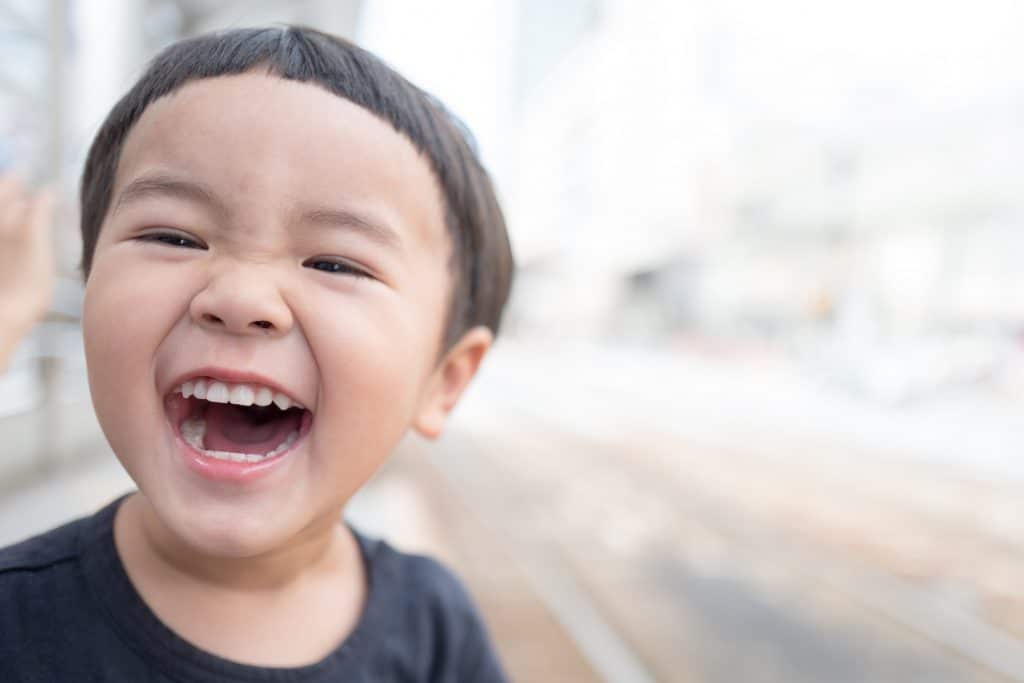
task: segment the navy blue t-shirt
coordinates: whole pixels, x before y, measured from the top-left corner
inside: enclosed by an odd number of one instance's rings
[[[249,681],[311,683],[329,682],[497,682],[506,681],[479,617],[464,589],[449,571],[429,558],[399,553],[384,542],[356,534],[370,582],[366,604],[355,629],[340,646],[317,664],[292,668],[265,668],[232,662],[197,648],[166,627],[143,601],[128,578],[114,545],[113,522],[120,498],[97,513],[0,551],[0,681],[41,683],[101,681],[134,682],[146,681],[223,683]]]

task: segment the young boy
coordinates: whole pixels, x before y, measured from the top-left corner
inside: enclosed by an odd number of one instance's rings
[[[161,53],[101,126],[89,154],[82,181],[83,268],[86,276],[83,328],[92,398],[104,434],[139,490],[93,515],[0,552],[0,681],[499,681],[504,679],[479,618],[459,583],[433,560],[402,554],[351,530],[339,520],[347,500],[380,466],[409,428],[434,438],[491,345],[510,286],[512,262],[505,226],[490,182],[458,125],[439,104],[363,49],[305,27],[231,31],[179,42]]]

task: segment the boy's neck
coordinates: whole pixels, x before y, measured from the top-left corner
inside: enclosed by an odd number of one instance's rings
[[[283,550],[255,557],[235,558],[210,557],[190,549],[159,522],[142,493],[124,500],[115,520],[115,542],[129,578],[153,613],[171,630],[202,649],[229,660],[257,666],[286,667],[316,663],[340,645],[355,627],[367,601],[368,581],[358,542],[340,519],[307,529],[299,540]]]

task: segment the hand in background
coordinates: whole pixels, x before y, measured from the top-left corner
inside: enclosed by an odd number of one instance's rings
[[[8,174],[0,177],[0,373],[6,368],[11,354],[20,340],[45,313],[51,299],[55,277],[52,235],[52,194],[46,190],[31,195],[20,180]]]

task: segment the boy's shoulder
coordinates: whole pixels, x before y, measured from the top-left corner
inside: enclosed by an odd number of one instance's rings
[[[90,521],[91,517],[83,517],[6,547],[0,548],[0,577],[21,572],[33,572],[42,571],[77,559],[79,554],[79,540],[84,528]]]
[[[359,630],[387,634],[393,648],[388,656],[413,654],[417,657],[428,651],[434,663],[445,662],[439,669],[454,672],[454,680],[501,681],[505,680],[490,644],[486,629],[471,597],[458,578],[440,562],[428,556],[401,552],[382,540],[370,539],[355,533],[365,554],[370,572],[370,594]]]
[[[427,599],[440,599],[450,604],[468,603],[469,599],[461,583],[454,573],[433,557],[425,555],[400,551],[382,539],[362,535],[359,531],[353,530],[361,546],[368,565],[373,571],[375,578],[402,583],[407,589],[408,595],[418,600]]]
[[[456,620],[477,620],[477,613],[471,597],[455,574],[439,561],[430,556],[400,551],[384,540],[365,536],[353,530],[362,548],[370,574],[371,598],[392,603],[400,603],[405,614],[416,613],[443,613]]]

